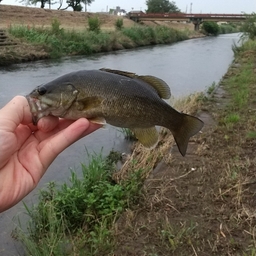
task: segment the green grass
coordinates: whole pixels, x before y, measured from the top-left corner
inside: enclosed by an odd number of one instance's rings
[[[150,27],[144,26],[146,27],[140,26],[133,26],[135,27],[128,28],[124,28],[122,31],[123,34],[128,37],[139,46],[142,46],[152,44],[164,44],[171,43],[183,40],[188,39],[188,35],[186,32],[182,31],[178,31],[174,29],[163,26]]]
[[[239,114],[235,113],[229,113],[225,118],[225,122],[227,125],[230,124],[237,123],[240,119],[240,118]]]
[[[241,24],[239,23],[237,24],[233,23],[229,23],[227,24],[223,24],[219,25],[219,33],[221,34],[236,33],[241,32],[242,28],[241,29]]]
[[[184,244],[190,244],[193,242],[191,241],[196,235],[196,224],[192,224],[192,222],[189,226],[186,222],[181,224],[181,226],[178,225],[174,226],[171,225],[170,222],[165,220],[163,223],[159,232],[160,237],[162,241],[163,246],[166,246],[173,252]]]
[[[256,139],[256,131],[248,131],[247,136],[247,138],[252,139]]]
[[[139,193],[142,184],[141,171],[135,171],[133,175],[126,181],[122,184],[117,184],[111,177],[113,173],[115,163],[121,158],[120,154],[112,151],[106,159],[99,155],[91,155],[89,166],[81,165],[83,177],[79,178],[73,170],[68,184],[66,183],[59,188],[54,182],[49,183],[47,189],[41,191],[39,195],[39,200],[38,204],[31,207],[25,205],[26,211],[30,219],[27,228],[27,232],[21,229],[17,230],[17,237],[25,247],[26,255],[106,255],[114,250],[115,245],[114,236],[114,222],[118,217],[130,204],[134,204]]]
[[[124,24],[123,23],[123,19],[122,18],[118,18],[115,22],[115,26],[116,30],[121,30],[122,29]]]
[[[92,18],[88,18],[88,21],[89,29],[87,30],[92,31],[98,33],[100,32],[100,21],[99,17],[90,17]]]
[[[123,134],[125,139],[128,140],[132,141],[137,140],[137,139],[134,133],[128,128],[121,128],[117,130]]]
[[[65,55],[88,55],[94,53],[111,51],[116,49],[118,43],[118,49],[122,49],[153,44],[170,43],[187,39],[189,35],[185,32],[177,31],[171,28],[163,26],[152,27],[136,26],[129,28],[124,28],[117,31],[109,32],[105,32],[100,30],[99,18],[89,19],[89,30],[85,29],[82,31],[71,31],[62,29],[58,20],[53,19],[51,28],[43,28],[24,26],[9,26],[9,33],[13,36],[21,39],[33,44],[35,44],[43,46],[52,58],[58,58]],[[116,26],[122,28],[121,20],[116,22]]]
[[[207,92],[209,95],[213,93],[216,87],[216,83],[214,81],[210,87],[208,87]]]
[[[250,95],[250,86],[256,82],[256,78],[254,74],[254,66],[253,57],[250,53],[254,48],[255,50],[256,43],[250,40],[246,42],[240,47],[233,47],[237,58],[245,52],[248,52],[248,56],[245,61],[242,61],[242,66],[238,67],[238,71],[236,75],[232,75],[227,79],[225,81],[225,87],[228,91],[231,97],[226,113],[225,122],[230,123],[236,123],[243,120],[243,118],[239,117],[239,112],[246,108],[249,103]]]

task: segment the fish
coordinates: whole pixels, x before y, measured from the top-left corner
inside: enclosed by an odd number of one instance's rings
[[[38,86],[30,93],[26,97],[28,101],[32,115],[32,119],[34,126],[42,117],[50,115],[62,118],[74,120],[84,117],[94,123],[105,125],[107,123],[111,125],[124,128],[128,128],[133,132],[140,143],[147,148],[153,148],[158,144],[159,136],[156,126],[161,126],[170,130],[182,156],[185,156],[187,150],[189,139],[200,131],[204,125],[203,121],[196,117],[178,111],[171,107],[165,100],[171,98],[171,93],[169,85],[160,78],[150,75],[138,75],[132,72],[103,68],[96,70],[85,70],[75,71],[64,75],[44,84]]]

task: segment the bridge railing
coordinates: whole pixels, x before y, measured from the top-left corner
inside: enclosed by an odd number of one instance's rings
[[[129,12],[128,15],[128,17],[132,19],[133,18],[172,18],[181,19],[200,18],[208,18],[223,19],[221,18],[228,19],[246,19],[247,15],[241,14],[201,14],[203,13],[196,14],[198,13],[193,14],[175,13],[152,13],[134,12]]]

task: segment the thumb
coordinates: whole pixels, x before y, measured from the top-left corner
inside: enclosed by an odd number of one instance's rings
[[[22,123],[23,124],[28,124],[32,123],[32,115],[27,101],[25,97],[21,96],[16,96],[0,110],[0,120],[1,128],[5,130],[5,131],[9,131],[14,132],[17,127]]]

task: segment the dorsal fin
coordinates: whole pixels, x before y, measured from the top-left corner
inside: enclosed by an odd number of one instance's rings
[[[171,95],[170,89],[167,83],[165,82],[161,79],[154,76],[146,75],[141,76],[131,72],[128,72],[119,70],[115,70],[104,68],[99,69],[102,71],[103,71],[120,75],[132,78],[140,79],[141,80],[152,86],[157,92],[160,97],[164,99],[169,99]]]
[[[99,70],[103,71],[116,74],[132,78],[134,78],[138,77],[135,73],[129,72],[118,70],[109,69],[105,68],[102,68]]]
[[[137,76],[137,78],[142,80],[152,86],[157,92],[160,97],[164,99],[169,99],[171,97],[171,93],[170,88],[166,82],[165,82],[161,79],[153,76],[147,75],[145,76]]]

